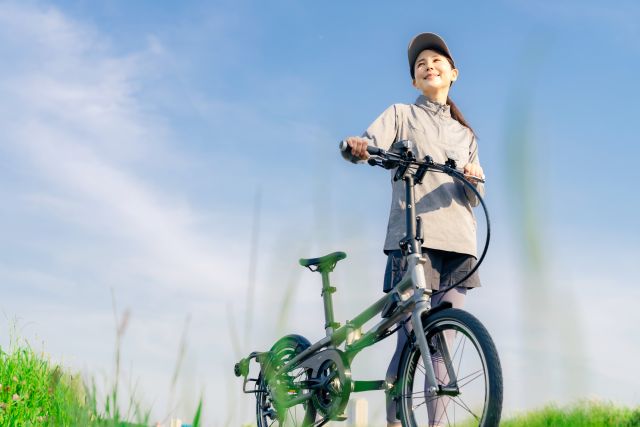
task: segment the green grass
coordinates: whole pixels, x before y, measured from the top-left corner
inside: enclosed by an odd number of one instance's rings
[[[501,420],[500,427],[640,427],[640,407],[633,409],[617,406],[612,403],[593,401],[583,401],[566,407],[559,407],[555,405],[549,405],[541,409],[528,412]],[[473,422],[468,422],[460,427],[470,427],[477,426]],[[253,424],[247,424],[242,427],[249,427]]]
[[[25,346],[21,347],[14,346],[8,353],[0,348],[0,425],[6,426],[53,425],[74,425],[78,422],[89,424],[98,417],[94,410],[85,404],[86,392],[81,379],[77,376],[64,371],[58,366],[53,365],[41,355],[36,354],[31,348]]]
[[[121,418],[118,408],[112,401],[117,394],[116,388],[105,398],[104,410],[99,409],[95,386],[88,387],[79,374],[74,374],[63,368],[50,362],[43,354],[38,354],[27,345],[12,344],[8,352],[0,347],[0,426],[116,426],[120,427],[142,425],[148,425],[148,413],[140,412],[138,405],[133,405],[134,415],[139,423],[133,424]]]
[[[114,380],[103,400],[98,398],[95,382],[86,383],[80,375],[53,363],[42,353],[36,353],[27,343],[18,344],[14,341],[7,350],[0,347],[0,427],[15,427],[47,426],[64,427],[71,426],[94,427],[137,427],[150,425],[150,412],[144,408],[136,401],[135,396],[130,396],[127,411],[122,411],[120,405],[123,401],[119,396],[118,381]],[[200,398],[192,423],[192,427],[200,427],[204,400]]]
[[[633,409],[615,406],[611,403],[584,401],[567,407],[560,408],[554,405],[550,405],[538,410],[522,414],[500,422],[502,427],[541,427],[545,426],[562,427],[601,427],[605,426],[626,427],[640,427],[640,407]]]
[[[88,386],[80,376],[52,363],[42,354],[38,354],[27,345],[12,344],[8,352],[0,347],[0,426],[53,426],[124,427],[149,425],[149,413],[141,410],[140,406],[132,402],[124,417],[117,404],[117,388],[114,387],[106,397],[103,405],[99,405],[95,385]],[[541,427],[545,426],[562,427],[598,427],[605,426],[628,427],[640,427],[640,407],[632,409],[604,402],[583,401],[567,407],[561,407],[550,405],[538,410],[525,413],[502,420],[501,427]],[[201,398],[193,422],[194,427],[199,426],[203,402]],[[128,422],[129,418],[134,418],[136,423]]]

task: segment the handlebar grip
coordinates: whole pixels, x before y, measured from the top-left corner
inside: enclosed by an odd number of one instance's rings
[[[372,146],[368,146],[367,148],[367,152],[372,155],[377,155],[383,153],[384,150],[381,149],[377,147]]]
[[[339,145],[339,147],[340,151],[344,153],[351,154],[351,148],[345,140],[342,140]],[[377,147],[369,145],[368,147],[367,145],[367,152],[371,155],[376,155],[381,154],[384,150],[381,149]]]

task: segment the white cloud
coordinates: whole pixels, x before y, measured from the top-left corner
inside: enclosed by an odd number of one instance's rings
[[[65,217],[58,220],[69,222],[76,221],[85,228],[107,229],[146,255],[146,261],[136,267],[164,285],[180,285],[197,288],[210,287],[220,278],[223,264],[218,250],[226,244],[215,240],[215,229],[209,238],[203,238],[196,226],[203,215],[177,194],[165,193],[152,178],[146,180],[136,169],[154,163],[155,153],[169,157],[161,120],[141,114],[143,103],[136,97],[135,82],[143,65],[138,64],[147,54],[121,57],[114,54],[94,31],[70,20],[54,9],[22,8],[15,5],[5,5],[0,11],[0,22],[6,24],[5,31],[20,35],[20,50],[27,48],[30,58],[22,58],[29,72],[2,76],[7,85],[8,96],[1,102],[14,113],[11,121],[3,124],[8,133],[4,141],[33,176],[41,179],[35,198],[57,200],[66,207]],[[152,50],[158,50],[155,42]]]
[[[104,351],[113,352],[112,319],[109,287],[114,289],[122,307],[133,306],[134,321],[123,360],[138,360],[133,376],[142,376],[142,393],[148,399],[160,399],[153,412],[158,416],[166,414],[166,392],[176,355],[182,319],[193,311],[197,338],[188,357],[208,360],[202,371],[208,379],[220,376],[218,360],[222,353],[213,348],[215,339],[205,326],[224,324],[223,299],[235,293],[236,272],[245,267],[246,259],[229,256],[230,251],[243,245],[220,236],[229,236],[228,225],[214,222],[227,212],[205,211],[177,191],[163,187],[164,178],[153,173],[168,166],[188,166],[189,160],[179,149],[162,118],[153,116],[137,85],[145,72],[154,67],[157,55],[166,55],[158,41],[151,38],[149,50],[121,56],[95,29],[70,19],[55,8],[5,3],[0,6],[0,36],[3,40],[2,52],[6,66],[0,71],[1,113],[0,151],[9,167],[0,171],[0,178],[5,182],[2,230],[6,246],[13,249],[0,263],[0,281],[5,289],[0,308],[9,318],[18,317],[24,336],[33,341],[43,340],[45,349],[57,360],[69,361],[76,368],[89,367],[93,374],[111,371],[111,360]]]

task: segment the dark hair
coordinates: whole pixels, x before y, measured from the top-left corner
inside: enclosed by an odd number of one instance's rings
[[[450,112],[453,119],[457,120],[460,124],[464,126],[470,130],[475,137],[476,135],[473,129],[465,119],[461,112],[456,105],[448,95],[446,104],[450,106]],[[449,55],[439,49],[431,47],[429,49],[433,50],[445,57],[450,64],[452,69],[456,69],[453,61],[449,56]],[[412,79],[415,79],[415,61],[414,63],[411,72]]]
[[[450,106],[450,111],[452,118],[456,120],[462,125],[466,127],[471,131],[474,136],[476,136],[475,132],[474,131],[465,119],[464,117],[456,105],[451,99],[452,98],[448,97],[447,98],[446,104]]]
[[[461,112],[456,105],[448,95],[446,103],[450,106],[450,111],[452,118],[458,121],[462,125],[468,128],[475,137],[475,132],[465,119]],[[447,59],[453,69],[456,69],[452,59],[446,55],[444,55]],[[450,83],[453,84],[453,82]]]

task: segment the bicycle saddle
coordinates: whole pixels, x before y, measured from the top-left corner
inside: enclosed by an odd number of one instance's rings
[[[342,252],[335,252],[321,257],[315,258],[308,258],[310,259],[301,258],[298,263],[302,266],[310,268],[314,266],[317,266],[316,270],[320,270],[320,271],[328,269],[331,272],[339,260],[346,259],[346,253]]]

